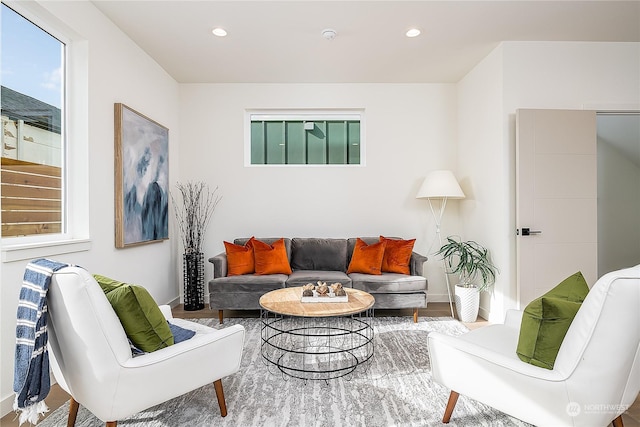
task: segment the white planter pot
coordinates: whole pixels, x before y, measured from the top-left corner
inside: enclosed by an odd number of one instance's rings
[[[457,285],[455,287],[455,303],[458,319],[463,322],[475,322],[477,318],[479,310],[480,293],[476,287],[464,287]]]

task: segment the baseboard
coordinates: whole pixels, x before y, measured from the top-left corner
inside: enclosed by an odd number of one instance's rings
[[[172,308],[174,308],[182,303],[179,296],[178,296],[166,303],[168,305]],[[209,305],[209,294],[205,294],[204,297],[204,301],[206,305]]]
[[[167,305],[168,305],[172,308],[174,308],[180,304],[180,300],[179,296],[178,296],[168,302]]]
[[[15,395],[12,393],[11,395],[5,398],[0,401],[0,418],[3,417],[13,411],[13,404],[15,399]]]
[[[430,302],[449,302],[449,298],[448,294],[443,294],[445,293],[440,294],[436,294],[428,293],[427,296],[427,301]]]
[[[480,307],[479,312],[479,316],[486,320],[488,320],[489,319],[490,311],[483,307]]]

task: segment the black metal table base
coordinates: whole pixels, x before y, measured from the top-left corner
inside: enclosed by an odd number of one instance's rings
[[[356,368],[371,361],[374,353],[373,326],[373,307],[358,314],[340,317],[307,317],[285,316],[273,313],[265,309],[261,309],[262,337],[261,350],[263,361],[269,366],[273,366],[285,376],[306,380],[326,380],[352,375]]]

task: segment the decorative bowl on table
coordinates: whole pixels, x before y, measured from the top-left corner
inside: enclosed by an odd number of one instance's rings
[[[302,302],[348,302],[348,297],[341,283],[334,283],[328,286],[326,282],[317,281],[317,285],[310,283],[302,286]]]

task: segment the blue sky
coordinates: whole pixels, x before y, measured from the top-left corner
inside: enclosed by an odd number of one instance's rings
[[[3,4],[2,3],[0,30],[0,83],[4,86],[38,99],[49,104],[60,108],[62,101],[61,89],[62,65],[62,44],[56,39],[28,21]]]

